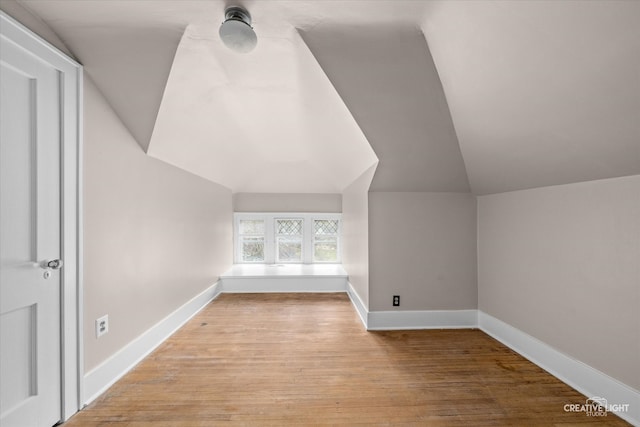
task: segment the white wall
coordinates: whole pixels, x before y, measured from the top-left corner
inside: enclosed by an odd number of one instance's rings
[[[341,194],[318,193],[309,193],[305,194],[295,193],[234,193],[233,198],[234,212],[294,212],[317,213],[340,213],[342,210],[342,198]]]
[[[369,311],[402,310],[460,310],[477,308],[476,235],[476,201],[473,195],[466,193],[382,192],[370,192],[369,197],[369,216],[370,272]],[[392,295],[401,295],[401,304],[399,308],[392,307]]]
[[[218,276],[232,264],[232,198],[230,190],[147,156],[126,129],[94,85],[90,76],[84,73],[84,193],[84,341],[85,371],[89,371],[216,281]],[[69,55],[74,56],[48,26],[13,0],[1,0],[2,10]],[[94,320],[109,313],[110,333],[96,340]]]
[[[640,389],[640,243],[640,176],[636,176],[483,196],[478,199],[478,308],[635,388]],[[85,80],[85,365],[87,372],[213,282],[232,261],[231,191],[145,156],[87,76]],[[343,228],[343,262],[358,295],[371,310],[389,309],[392,293],[403,296],[401,309],[431,309],[474,308],[474,293],[469,281],[476,264],[468,259],[476,244],[469,238],[471,202],[449,196],[419,193],[368,193],[375,166],[346,188],[342,196]],[[3,10],[64,51],[68,51],[52,30],[13,0],[1,0]],[[93,337],[93,319],[104,314],[110,314],[111,332],[98,341]],[[380,259],[392,259],[401,266],[403,283],[389,282],[394,275],[393,262],[376,262]],[[393,242],[398,232],[410,244],[380,245],[377,241]],[[394,224],[384,222],[391,214],[402,219]],[[369,229],[377,230],[369,247]],[[369,225],[369,202],[374,207]],[[430,259],[415,254],[430,253]],[[370,289],[369,265],[373,275]]]
[[[377,165],[373,165],[349,186],[344,191],[342,195],[342,263],[349,276],[349,281],[364,304],[364,308],[368,310],[369,300],[369,213],[368,190]]]
[[[230,190],[147,156],[107,104],[87,75],[85,81],[84,192],[84,317],[85,369],[90,370],[212,284],[232,264],[232,199]],[[94,331],[94,320],[105,314],[109,314],[109,333],[97,340]]]
[[[479,272],[479,309],[640,391],[640,175],[484,196],[478,198]]]

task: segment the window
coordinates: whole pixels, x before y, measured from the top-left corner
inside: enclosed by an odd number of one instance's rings
[[[340,263],[340,248],[340,214],[306,214],[284,213],[280,214],[262,213],[235,213],[234,218],[235,263]]]
[[[339,221],[335,219],[315,219],[313,228],[314,232],[313,237],[313,258],[314,262],[336,262],[338,257],[338,231]]]
[[[276,261],[281,263],[284,262],[302,262],[303,233],[303,219],[276,219]]]
[[[256,219],[246,219],[238,221],[238,235],[241,254],[240,258],[245,262],[264,262],[265,260],[264,252],[265,244],[265,224],[264,220]]]

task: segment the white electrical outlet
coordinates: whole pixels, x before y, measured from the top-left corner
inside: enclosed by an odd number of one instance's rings
[[[96,338],[100,338],[100,337],[108,332],[109,328],[109,322],[108,315],[106,315],[99,318],[95,321],[96,334]]]

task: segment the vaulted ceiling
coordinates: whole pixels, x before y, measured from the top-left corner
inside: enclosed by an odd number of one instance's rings
[[[19,2],[45,21],[60,37],[80,62],[146,153],[240,192],[339,192],[378,161],[372,191],[448,191],[484,194],[640,173],[640,1],[399,1],[367,0],[342,2],[310,0],[240,2],[251,12],[259,43],[255,51],[245,55],[227,51],[217,35],[227,1],[131,0],[23,0]]]

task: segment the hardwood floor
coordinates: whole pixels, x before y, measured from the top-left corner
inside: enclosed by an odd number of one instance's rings
[[[227,425],[267,426],[300,425],[393,425],[548,426],[629,425],[612,414],[605,417],[589,417],[582,413],[565,412],[563,408],[566,403],[585,403],[585,397],[479,330],[445,330],[370,332],[365,331],[346,294],[222,294],[95,402],[71,419],[65,426],[131,426],[204,426]]]

